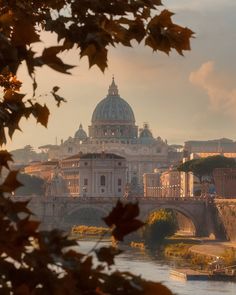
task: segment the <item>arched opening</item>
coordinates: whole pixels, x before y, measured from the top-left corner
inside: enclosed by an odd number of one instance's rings
[[[80,225],[93,226],[102,227],[106,227],[106,225],[102,218],[106,216],[108,213],[100,208],[96,208],[87,206],[85,207],[81,207],[74,210],[64,217],[64,218],[62,222],[67,228],[72,228],[73,226]]]
[[[176,214],[176,218],[178,223],[178,229],[177,234],[181,236],[196,236],[196,229],[194,224],[192,220],[188,217],[181,213],[177,211],[174,213]]]
[[[149,212],[145,219],[147,225],[145,229],[144,228],[145,237],[149,243],[161,243],[167,239],[172,239],[173,235],[175,239],[187,239],[194,236],[198,235],[199,231],[198,227],[193,217],[189,214],[183,210],[170,207],[161,207],[153,210]]]

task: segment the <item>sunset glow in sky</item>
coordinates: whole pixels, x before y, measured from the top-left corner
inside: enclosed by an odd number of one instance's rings
[[[174,18],[176,22],[193,30],[197,36],[192,41],[192,50],[182,57],[173,52],[169,57],[161,53],[154,53],[148,48],[134,43],[134,48],[111,48],[109,55],[109,67],[104,74],[97,68],[88,69],[88,64],[86,59],[79,60],[78,53],[74,52],[63,55],[70,64],[80,64],[72,72],[72,76],[60,74],[46,67],[37,71],[38,89],[38,95],[49,93],[53,86],[57,85],[61,88],[58,94],[66,98],[68,102],[58,109],[50,95],[41,99],[49,105],[51,112],[47,130],[32,120],[28,122],[22,122],[21,127],[24,132],[17,132],[12,142],[8,145],[9,149],[19,148],[29,144],[35,147],[49,143],[54,144],[57,136],[58,141],[73,136],[81,122],[86,132],[97,103],[105,97],[113,74],[121,96],[132,106],[135,115],[136,124],[142,127],[143,122],[148,122],[155,137],[159,136],[171,143],[182,143],[187,140],[193,139],[200,140],[226,137],[236,140],[235,126],[236,122],[236,20],[235,16],[236,6],[236,1],[230,0],[165,0],[164,3],[168,9],[176,13]],[[18,77],[24,82],[23,93],[32,93],[31,80],[27,77],[24,66],[20,69]],[[54,41],[52,36],[44,36],[45,40]]]

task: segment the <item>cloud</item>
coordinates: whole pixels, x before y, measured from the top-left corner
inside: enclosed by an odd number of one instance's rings
[[[202,64],[199,69],[190,73],[189,80],[191,83],[205,90],[208,96],[209,100],[209,105],[211,109],[217,112],[221,112],[235,116],[236,114],[236,88],[228,89],[228,85],[226,85],[227,79],[215,71],[214,63],[213,61],[209,61]]]

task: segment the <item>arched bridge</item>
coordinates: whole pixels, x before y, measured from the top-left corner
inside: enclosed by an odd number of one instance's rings
[[[101,225],[102,220],[101,218],[107,215],[115,205],[118,199],[119,198],[91,197],[53,197],[49,198],[41,197],[32,197],[30,204],[31,210],[36,214],[41,221],[43,229],[48,229],[57,228],[67,230],[75,224],[91,224]],[[167,198],[130,197],[119,199],[123,202],[139,202],[140,214],[139,219],[145,221],[149,215],[151,213],[160,209],[171,209],[182,214],[186,217],[191,220],[194,226],[196,236],[208,236],[211,234],[215,234],[214,223],[214,217],[213,202],[203,198],[194,198],[190,197],[180,198]]]

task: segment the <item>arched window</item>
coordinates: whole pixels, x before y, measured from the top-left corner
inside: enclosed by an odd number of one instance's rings
[[[100,178],[100,184],[101,186],[105,186],[105,177],[103,174]]]

